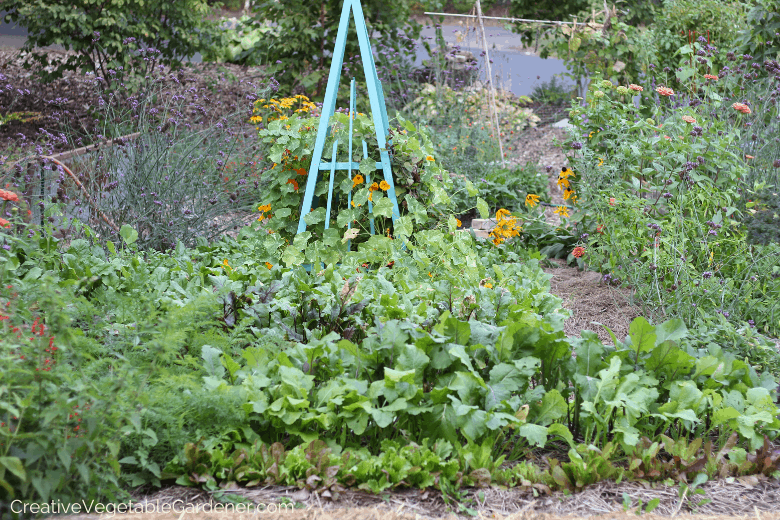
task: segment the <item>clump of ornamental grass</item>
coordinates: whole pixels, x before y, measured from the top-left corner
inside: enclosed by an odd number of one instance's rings
[[[44,181],[39,190],[21,186],[21,191],[29,191],[41,207],[55,203],[61,206],[59,226],[70,227],[76,218],[91,226],[101,242],[121,240],[120,230],[127,225],[138,233],[137,241],[139,248],[163,250],[173,247],[180,241],[186,245],[194,245],[198,239],[210,240],[251,221],[250,214],[256,201],[260,173],[255,145],[249,137],[252,100],[262,95],[257,86],[247,82],[230,88],[237,92],[235,105],[221,106],[211,99],[213,94],[229,86],[225,76],[212,88],[196,89],[183,72],[173,73],[160,66],[132,89],[120,82],[88,74],[85,81],[99,91],[98,106],[93,108],[92,125],[79,128],[68,127],[63,114],[64,131],[58,135],[45,132],[49,144],[72,149],[90,145],[92,150],[65,163],[48,159],[51,150],[39,149],[37,155],[43,166]],[[23,179],[19,182],[36,184],[39,179]]]

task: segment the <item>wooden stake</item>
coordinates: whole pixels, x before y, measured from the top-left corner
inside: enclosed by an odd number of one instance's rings
[[[496,138],[499,145],[502,167],[505,167],[505,161],[502,143],[500,135],[501,133],[496,106],[496,100],[495,87],[493,81],[492,70],[482,16],[481,4],[480,0],[476,0],[475,8],[481,32],[483,47],[488,72],[489,94],[492,112],[492,117],[495,123],[495,128]],[[491,121],[491,126],[494,124]]]

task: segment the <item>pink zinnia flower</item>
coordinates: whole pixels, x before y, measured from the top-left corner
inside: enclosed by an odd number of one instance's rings
[[[697,122],[696,119],[690,116],[686,115],[684,115],[683,117],[682,115],[682,120],[690,124],[696,123]]]
[[[718,76],[710,74],[706,74],[705,73],[704,78],[712,80],[718,80],[719,78]]]
[[[666,87],[662,86],[660,86],[656,88],[656,92],[661,95],[664,96],[671,96],[675,94],[673,90],[673,89]]]
[[[629,89],[635,91],[639,92],[643,91],[643,87],[635,84],[629,84]]]
[[[750,108],[745,104],[739,103],[733,103],[732,108],[744,114],[749,114],[752,112]]]

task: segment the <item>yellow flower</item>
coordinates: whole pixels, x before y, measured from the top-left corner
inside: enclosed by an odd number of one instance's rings
[[[714,251],[711,251],[709,257],[708,267],[709,266],[711,266],[713,262],[714,256]]]
[[[362,175],[361,174],[357,174],[353,179],[353,188],[364,182],[364,179]]]
[[[554,213],[559,215],[562,217],[569,217],[568,209],[564,206],[558,206],[554,211]]]
[[[435,160],[433,156],[429,155],[427,157],[426,155],[426,160],[430,162],[433,162]]]
[[[539,203],[539,196],[534,194],[528,194],[525,201],[526,206],[532,208]]]
[[[559,176],[565,178],[571,177],[575,176],[574,172],[566,167],[563,167]]]
[[[273,265],[268,262],[265,262],[265,265],[269,270],[272,269]]]
[[[252,123],[256,123],[264,121],[262,116],[253,116],[250,118],[250,122]]]
[[[260,212],[267,212],[271,211],[271,205],[269,204],[266,204],[259,206],[258,209]]]
[[[499,220],[503,220],[504,218],[505,217],[510,215],[510,213],[507,209],[501,208],[496,213],[496,219]]]
[[[455,220],[456,220],[457,227],[461,227],[462,226],[462,222],[460,220],[456,218]]]
[[[598,166],[600,167],[604,164],[604,160],[603,158],[599,158],[599,162]]]
[[[369,191],[375,191],[379,189],[379,184],[375,182],[373,182],[369,187]]]
[[[379,188],[383,191],[385,191],[389,190],[390,186],[385,180],[382,180],[379,184]]]
[[[493,241],[494,245],[498,246],[499,245],[504,241],[502,238],[495,238]]]
[[[570,187],[570,183],[567,179],[563,177],[559,177],[557,181],[557,185],[562,188],[568,188]]]
[[[492,289],[493,287],[492,283],[488,283],[490,282],[486,283],[485,282],[484,287],[485,287],[489,289]]]
[[[373,192],[370,192],[368,198],[369,201],[373,202]]]
[[[574,196],[575,192],[573,189],[569,188],[564,191],[563,198],[564,200],[568,200]]]

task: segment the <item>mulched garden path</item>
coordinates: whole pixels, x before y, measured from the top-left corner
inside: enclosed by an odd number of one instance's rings
[[[779,519],[780,513],[774,512],[780,500],[780,482],[765,477],[749,476],[725,481],[708,482],[701,487],[705,493],[680,499],[678,487],[658,485],[654,487],[640,482],[603,482],[586,488],[580,492],[568,495],[559,492],[535,497],[531,491],[492,488],[468,491],[468,506],[478,518],[491,518],[507,520],[573,520],[584,517],[623,520],[637,517],[638,500],[644,504],[657,497],[661,502],[652,514],[643,514],[642,518],[650,520],[665,520],[671,517],[693,520]],[[369,520],[465,519],[475,517],[463,511],[457,513],[442,500],[440,493],[434,491],[404,490],[375,495],[359,491],[345,491],[337,501],[330,501],[296,488],[268,486],[248,489],[236,488],[230,490],[231,494],[243,497],[255,504],[278,504],[282,499],[297,504],[298,510],[274,513],[261,513],[258,517],[282,520],[333,520],[339,519]],[[135,495],[133,502],[154,507],[177,504],[202,505],[218,501],[206,492],[175,485],[145,496]],[[182,520],[178,513],[148,515],[132,514],[113,516],[117,520]],[[239,514],[202,513],[185,513],[186,520],[238,519]],[[99,515],[60,516],[61,520],[98,520]],[[627,511],[623,504],[624,494],[629,496],[632,502]]]

